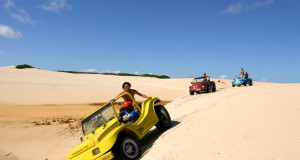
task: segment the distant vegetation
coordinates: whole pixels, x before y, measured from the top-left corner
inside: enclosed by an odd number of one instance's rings
[[[85,72],[69,71],[65,71],[59,70],[58,72],[74,73],[75,74],[100,74],[109,75],[124,76],[132,76],[147,77],[153,77],[163,79],[169,79],[170,77],[166,75],[161,75],[145,74],[139,75],[127,73],[101,73],[89,72]]]
[[[16,65],[16,68],[19,69],[31,68],[35,68],[27,64],[22,64],[24,65]]]
[[[77,74],[99,74],[108,75],[125,76],[131,76],[148,77],[153,77],[163,79],[170,79],[170,77],[166,75],[161,75],[145,74],[139,75],[127,73],[104,73],[88,72],[84,72],[72,71],[68,71],[58,70],[58,72],[63,72]],[[26,64],[22,64],[24,65],[16,65],[17,70],[18,69],[30,68],[34,68],[36,67],[31,67],[33,66]]]
[[[72,71],[68,71],[58,70],[58,72],[64,72],[68,73],[81,74],[98,74],[100,73],[92,72],[82,72]]]

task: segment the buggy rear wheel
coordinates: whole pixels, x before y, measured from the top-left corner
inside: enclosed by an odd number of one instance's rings
[[[210,86],[208,86],[207,89],[207,93],[210,93]]]
[[[215,84],[212,90],[212,92],[216,92],[216,86]]]

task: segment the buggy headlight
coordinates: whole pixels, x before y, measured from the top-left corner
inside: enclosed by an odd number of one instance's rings
[[[97,148],[92,151],[93,155],[96,155],[100,153],[100,150],[98,146]]]

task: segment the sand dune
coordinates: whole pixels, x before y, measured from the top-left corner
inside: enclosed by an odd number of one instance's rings
[[[99,105],[90,104],[108,101],[121,91],[121,83],[125,81],[132,81],[133,87],[145,94],[158,96],[163,100],[174,100],[166,106],[172,118],[173,127],[162,133],[153,128],[142,142],[144,155],[141,159],[145,160],[182,159],[225,159],[229,160],[252,159],[258,160],[263,159],[278,159],[291,160],[300,159],[300,136],[299,121],[300,101],[298,97],[300,90],[300,84],[285,84],[254,82],[254,86],[231,87],[230,80],[220,80],[226,84],[217,82],[217,92],[206,94],[188,95],[188,89],[191,79],[173,79],[163,80],[154,78],[109,76],[99,75],[80,75],[33,69],[17,70],[12,67],[0,67],[0,129],[0,159],[15,160],[63,160],[69,151],[79,143],[81,135],[80,120],[97,109]]]
[[[167,107],[174,121],[180,122],[177,126],[167,131],[155,141],[155,143],[149,152],[142,158],[143,160],[158,159],[227,159],[231,160],[248,159],[277,159],[294,160],[300,158],[300,136],[299,121],[300,101],[298,97],[300,90],[300,84],[263,84],[251,87],[229,88],[224,89],[211,94],[205,94],[193,96],[185,95],[168,104]]]
[[[37,69],[16,69],[12,66],[10,67],[0,67],[0,73],[1,77],[0,82],[1,86],[0,95],[0,104],[80,104],[101,102],[105,102],[120,93],[122,89],[122,83],[126,81],[132,83],[132,88],[135,88],[142,93],[150,96],[154,95],[164,100],[172,100],[185,93],[191,79],[163,79],[127,76],[98,75],[90,74],[75,74],[41,70]],[[137,97],[137,100],[142,100],[142,98]]]

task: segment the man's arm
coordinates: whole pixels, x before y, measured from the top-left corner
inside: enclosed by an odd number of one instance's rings
[[[126,92],[124,91],[121,92],[121,93],[116,96],[117,97],[111,100],[111,101],[115,101],[116,99],[118,97],[124,93]]]
[[[135,94],[136,94],[144,98],[150,99],[151,97],[145,95],[141,93],[136,90],[133,90]]]

